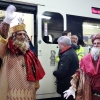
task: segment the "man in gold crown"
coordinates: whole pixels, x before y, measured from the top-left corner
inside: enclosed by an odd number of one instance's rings
[[[6,10],[6,14],[5,18],[0,26],[0,61],[1,65],[0,70],[0,100],[36,100],[36,91],[39,87],[39,80],[43,78],[45,74],[45,73],[37,57],[33,51],[31,50],[30,49],[29,43],[25,29],[25,24],[21,23],[20,24],[15,26],[11,28],[10,29],[10,33],[13,34],[9,37],[8,38],[8,33],[11,21],[15,18],[14,14],[12,13],[16,10],[15,6],[11,5],[9,6],[8,6]]]

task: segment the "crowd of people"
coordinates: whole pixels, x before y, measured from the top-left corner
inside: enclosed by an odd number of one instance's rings
[[[62,36],[68,36],[71,40],[71,45],[73,49],[74,49],[78,57],[79,62],[84,55],[84,48],[80,45],[78,45],[78,36],[74,35],[71,35],[71,32],[66,30],[62,32]],[[56,61],[58,63],[60,59],[59,60],[59,56],[60,50],[57,57],[56,55],[55,63]]]
[[[84,48],[80,45],[78,45],[78,37],[75,35],[71,35],[71,32],[66,30],[66,31],[63,32],[61,37],[58,38],[59,51],[58,55],[55,60],[58,64],[58,66],[57,70],[53,72],[53,74],[56,78],[57,89],[57,93],[61,94],[61,100],[96,100],[100,100],[100,33],[93,36],[91,42],[92,40],[93,47],[92,45],[91,49],[87,55],[84,55]],[[73,49],[75,51],[72,51],[72,47]],[[78,56],[78,60],[77,58]],[[71,81],[68,81],[69,80]]]
[[[43,68],[34,51],[34,48],[30,47],[31,42],[29,40],[26,30],[26,26],[23,21],[24,20],[19,19],[19,24],[12,27],[9,26],[11,22],[15,17],[13,13],[16,11],[16,7],[12,5],[9,5],[6,10],[6,14],[4,19],[0,26],[0,100],[36,100],[36,92],[39,87],[39,80],[40,80],[44,77],[45,73],[44,69]],[[58,55],[55,60],[58,64],[58,65],[57,69],[52,74],[56,77],[57,91],[61,96],[61,100],[100,100],[100,34],[97,34],[92,37],[92,43],[93,45],[90,52],[86,55],[84,55],[84,48],[80,45],[78,45],[78,38],[76,35],[72,35],[71,32],[66,30],[62,34],[62,36],[57,39],[59,50]],[[46,42],[49,39],[47,38]],[[7,34],[10,33],[10,35]]]

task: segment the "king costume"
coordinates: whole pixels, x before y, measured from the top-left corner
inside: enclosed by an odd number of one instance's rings
[[[45,74],[44,69],[42,67],[40,62],[34,52],[29,48],[28,48],[26,52],[23,52],[17,45],[13,43],[13,39],[12,37],[8,37],[9,27],[10,29],[10,34],[14,35],[13,34],[14,32],[23,31],[25,31],[25,24],[22,23],[18,25],[14,26],[11,29],[9,23],[5,23],[7,22],[5,21],[1,23],[0,28],[0,59],[1,63],[0,72],[0,100],[36,100],[36,91],[39,87],[39,80],[43,78]]]
[[[98,48],[99,52],[99,54],[97,60],[94,60],[92,54],[92,52],[83,57],[79,64],[80,66],[80,67],[72,77],[71,84],[72,85],[69,89],[64,92],[64,94],[65,92],[64,97],[66,97],[66,100],[69,96],[67,95],[73,95],[74,98],[75,92],[76,90],[76,96],[75,100],[100,100],[100,47],[96,47],[94,48]],[[92,39],[92,43],[97,39],[99,39],[100,42],[100,34],[96,34]],[[94,55],[96,55],[95,52]]]
[[[91,55],[89,53],[87,56],[83,57],[80,63],[80,70],[79,68],[73,76],[74,81],[76,82],[78,87],[77,88],[76,99],[74,100],[100,100],[100,57],[98,61],[99,62],[94,62],[92,59]]]

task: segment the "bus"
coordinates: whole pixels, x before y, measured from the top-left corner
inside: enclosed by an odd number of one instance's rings
[[[87,0],[87,2],[84,0],[74,0],[76,1],[70,0],[24,0],[0,0],[0,21],[1,23],[4,17],[5,11],[5,10],[9,4],[14,4],[17,9],[17,13],[18,17],[15,19],[17,20],[19,16],[20,18],[21,16],[24,20],[25,25],[26,23],[26,29],[27,33],[35,48],[35,51],[46,73],[45,77],[41,80],[40,81],[40,87],[37,91],[36,96],[37,99],[41,99],[54,98],[60,97],[60,96],[56,91],[56,87],[55,83],[56,79],[53,75],[53,70],[54,72],[57,68],[57,63],[55,62],[55,58],[58,54],[59,48],[58,49],[57,39],[61,36],[63,31],[66,30],[70,30],[73,35],[77,35],[79,39],[80,44],[84,46],[85,52],[86,55],[89,51],[89,47],[92,45],[91,40],[92,36],[97,33],[100,33],[100,0]],[[16,21],[14,21],[11,24],[13,25],[19,23]],[[84,43],[85,45],[82,44]]]

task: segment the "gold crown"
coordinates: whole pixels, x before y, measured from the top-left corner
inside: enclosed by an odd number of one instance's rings
[[[21,24],[14,26],[9,29],[10,34],[12,34],[19,31],[25,30],[25,28],[26,28],[24,23],[21,23]]]

